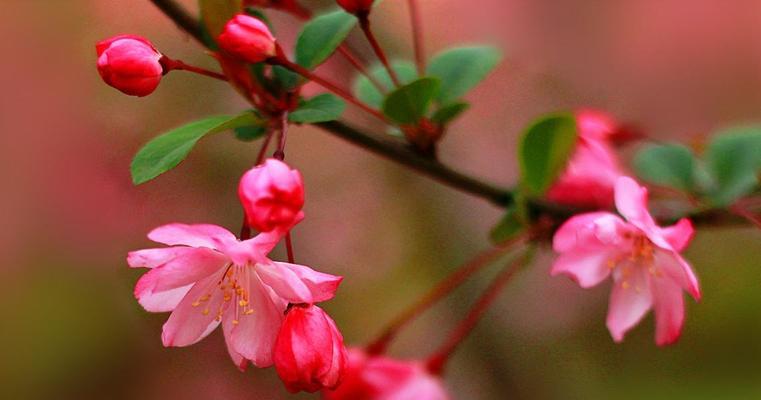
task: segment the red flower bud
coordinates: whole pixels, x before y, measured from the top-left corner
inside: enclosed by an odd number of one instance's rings
[[[343,8],[347,12],[352,14],[365,13],[369,13],[370,10],[375,0],[336,0],[339,6]]]
[[[316,306],[295,306],[288,311],[277,338],[274,350],[274,363],[278,374],[288,390],[294,393],[300,391],[314,392],[321,389],[331,389],[336,387],[340,382],[347,359],[347,353],[343,343],[343,338],[333,320],[320,308]]]
[[[304,192],[303,182],[301,174],[284,163],[275,159],[268,159],[262,164],[248,171],[241,179],[239,186],[239,198],[244,208],[249,226],[261,232],[268,232],[278,229],[287,230],[303,218]]]
[[[162,56],[147,39],[133,35],[121,35],[96,43],[96,49],[98,57],[97,66],[100,75],[107,84],[129,95],[142,97],[151,94],[159,84],[164,71],[160,61]]]
[[[276,55],[276,48],[275,39],[266,24],[257,18],[243,14],[238,14],[227,22],[222,33],[218,36],[218,41],[221,48],[228,53],[234,56],[250,63],[256,63],[261,62]]]

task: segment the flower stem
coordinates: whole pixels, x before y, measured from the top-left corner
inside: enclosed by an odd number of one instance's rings
[[[285,237],[285,241],[287,254],[288,262],[292,264],[295,263],[295,259],[293,247],[292,243],[291,234],[292,233],[288,232]]]
[[[214,78],[223,81],[229,81],[226,75],[212,71],[199,67],[187,64],[182,61],[178,60],[174,60],[166,56],[162,56],[160,61],[164,69],[165,73],[174,70],[179,70],[191,72],[201,75]]]
[[[426,70],[422,20],[419,7],[417,0],[408,0],[408,4],[411,21],[411,26],[413,34],[414,51],[418,75],[423,76]]]
[[[353,54],[349,48],[344,45],[338,46],[338,51],[345,57],[350,64],[373,84],[373,85],[380,93],[385,94],[387,89],[373,76],[369,72],[358,58]]]
[[[510,262],[497,276],[472,307],[464,319],[445,342],[426,362],[426,366],[429,371],[434,374],[441,374],[446,363],[456,349],[473,330],[488,309],[497,298],[499,293],[505,288],[520,267],[527,263],[533,253],[532,249],[529,249],[520,256]]]
[[[392,81],[396,87],[402,86],[396,73],[391,66],[386,55],[372,31],[370,26],[369,13],[363,13],[358,15],[357,15],[361,29],[372,47],[374,52],[387,71]]]

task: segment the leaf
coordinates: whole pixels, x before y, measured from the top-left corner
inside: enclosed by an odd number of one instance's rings
[[[502,58],[501,52],[495,48],[486,46],[479,46],[475,47],[462,47],[450,49],[438,54],[431,60],[427,70],[427,75],[438,77],[443,84],[436,100],[442,104],[448,104],[459,99],[484,79],[498,64]]]
[[[223,115],[211,117],[188,124],[165,133],[148,142],[136,155],[131,164],[131,173],[134,184],[138,185],[153,179],[159,175],[177,166],[187,155],[196,143],[204,136],[243,126],[256,124],[258,120],[252,112],[246,112],[236,116]]]
[[[242,8],[242,0],[199,0],[199,7],[202,21],[212,39],[216,39],[222,32],[226,24],[232,17],[241,12]]]
[[[438,91],[440,84],[439,79],[426,77],[428,78],[421,78],[397,89],[390,93],[385,100],[382,107],[384,114],[391,119],[401,124],[416,124],[421,118],[425,116]]]
[[[263,136],[267,131],[265,123],[260,125],[254,125],[238,127],[233,130],[236,138],[242,141],[247,142],[253,141]]]
[[[321,94],[310,99],[301,104],[297,109],[289,114],[289,121],[296,123],[312,123],[332,121],[338,119],[346,108],[346,105],[344,101],[331,94]]]
[[[732,128],[724,131],[714,138],[707,148],[706,161],[709,172],[713,175],[717,186],[711,199],[718,205],[727,205],[752,191],[758,184],[758,174],[761,169],[761,126],[749,126]]]
[[[532,196],[543,196],[548,189],[565,167],[568,159],[575,146],[577,138],[577,125],[574,116],[570,113],[558,113],[542,117],[529,127],[521,139],[519,146],[519,157],[521,169],[523,186]]]
[[[273,66],[272,70],[275,80],[280,88],[286,91],[290,91],[295,89],[298,86],[300,78],[299,75],[281,66]]]
[[[446,125],[455,119],[468,109],[471,106],[466,102],[457,102],[440,108],[435,112],[431,118],[432,122],[442,125]]]
[[[296,62],[305,68],[312,69],[324,62],[338,47],[345,39],[354,26],[357,24],[357,19],[352,15],[340,10],[318,16],[305,24],[296,42],[295,51]]]
[[[525,230],[525,225],[521,220],[515,207],[511,207],[507,211],[503,218],[498,223],[490,232],[490,238],[493,243],[501,243],[514,237],[521,233]]]
[[[638,175],[645,180],[657,184],[672,187],[686,191],[692,191],[695,187],[696,161],[691,150],[683,145],[675,144],[668,144],[664,145],[650,145],[639,152],[635,158],[633,163]]]
[[[372,84],[368,78],[363,75],[359,75],[354,84],[354,93],[359,99],[374,108],[381,108],[385,96]],[[417,71],[415,65],[407,61],[397,61],[391,63],[391,68],[394,70],[402,84],[407,84],[418,78]],[[394,85],[385,68],[381,65],[377,65],[369,70],[369,74],[372,76],[388,91],[393,89]]]

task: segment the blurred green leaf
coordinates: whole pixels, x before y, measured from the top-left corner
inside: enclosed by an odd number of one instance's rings
[[[493,243],[501,243],[514,237],[521,233],[525,230],[525,225],[521,220],[520,216],[515,207],[510,207],[503,217],[498,223],[490,232],[490,238]]]
[[[438,79],[434,78],[422,78],[401,87],[390,93],[383,103],[383,111],[386,116],[395,121],[401,124],[416,124],[421,118],[425,116],[439,89],[440,83]]]
[[[340,10],[318,16],[306,23],[298,37],[295,48],[296,62],[305,68],[312,69],[324,62],[338,47],[345,39],[352,29],[358,23],[356,17],[341,10]]]
[[[675,188],[686,191],[692,191],[695,187],[695,175],[696,161],[691,150],[683,145],[675,144],[668,144],[664,145],[650,145],[640,151],[635,158],[633,163],[638,176],[649,182]]]
[[[458,117],[471,106],[466,102],[456,102],[449,105],[440,108],[435,112],[431,118],[432,122],[442,125],[446,125]]]
[[[526,131],[521,139],[519,146],[519,158],[521,169],[523,186],[532,196],[543,196],[548,189],[565,167],[568,159],[575,147],[577,136],[577,123],[572,113],[559,113],[545,116],[533,123]]]
[[[431,60],[426,74],[440,78],[442,85],[436,101],[442,104],[448,104],[459,99],[484,79],[498,64],[502,58],[501,52],[496,48],[485,46],[478,46],[474,47],[461,47],[447,50],[437,55]]]
[[[292,91],[298,86],[300,79],[299,75],[281,66],[273,66],[272,69],[275,80],[280,88],[286,91]]]
[[[363,75],[359,75],[354,84],[354,91],[356,96],[362,101],[375,108],[382,107],[384,96],[372,83],[368,78]],[[397,61],[391,63],[391,68],[394,70],[402,84],[410,83],[418,77],[415,65],[407,61]],[[374,77],[388,92],[395,87],[387,71],[381,64],[370,69],[369,74]]]
[[[294,111],[289,114],[289,121],[296,123],[312,123],[332,121],[338,119],[346,108],[345,102],[332,94],[321,94],[305,101]]]
[[[253,141],[263,136],[267,131],[265,123],[260,125],[255,125],[238,127],[233,129],[236,138],[242,141],[247,142]]]
[[[218,133],[230,129],[258,124],[259,120],[252,112],[248,111],[236,116],[225,115],[209,117],[180,127],[158,136],[146,144],[136,155],[131,164],[132,181],[137,185],[144,183],[173,168],[183,161],[189,152],[200,139],[209,134]]]
[[[242,10],[242,0],[199,0],[199,8],[202,21],[211,37],[216,40],[223,30],[226,23],[234,16]]]
[[[712,198],[717,205],[727,205],[753,190],[758,184],[758,174],[761,169],[761,126],[749,126],[732,128],[719,133],[708,146],[706,157],[707,167],[714,178],[717,186]]]

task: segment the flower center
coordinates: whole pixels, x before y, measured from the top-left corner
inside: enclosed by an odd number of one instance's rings
[[[653,244],[645,235],[637,234],[629,234],[624,236],[631,241],[631,252],[619,255],[608,260],[607,264],[610,269],[617,270],[617,275],[615,281],[620,284],[623,289],[633,288],[638,293],[642,291],[642,278],[637,278],[633,276],[639,270],[646,268],[648,274],[655,277],[662,277],[662,271],[656,267],[655,258],[655,248]],[[636,282],[633,286],[632,281]]]
[[[221,321],[222,317],[226,310],[234,313],[232,324],[237,325],[240,321],[240,316],[251,315],[254,311],[250,305],[250,297],[245,285],[248,281],[248,266],[242,266],[232,264],[228,265],[222,278],[209,288],[208,292],[197,299],[192,305],[194,307],[204,306],[201,311],[203,315],[207,315],[211,312],[211,308],[217,308],[216,313],[216,320]],[[211,303],[219,303],[217,307],[213,307]],[[212,300],[219,299],[221,296],[222,302]],[[233,307],[232,311],[229,307]],[[219,292],[213,293],[218,290]]]

